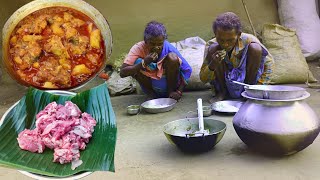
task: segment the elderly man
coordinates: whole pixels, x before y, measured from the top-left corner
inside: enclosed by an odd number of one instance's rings
[[[235,14],[231,12],[226,12],[217,17],[213,24],[213,31],[215,35],[215,38],[209,41],[206,48],[204,61],[201,68],[200,75],[201,81],[205,83],[209,82],[214,86],[216,93],[215,97],[209,100],[211,103],[225,99],[226,97],[235,98],[240,98],[241,94],[244,90],[243,86],[233,83],[232,81],[242,82],[253,85],[254,84],[267,84],[270,82],[270,78],[274,61],[273,61],[272,57],[266,49],[254,35],[241,32],[241,23],[239,17]]]
[[[130,50],[121,68],[120,73],[120,77],[132,76],[138,81],[144,92],[153,98],[168,97],[178,100],[182,97],[182,93],[185,86],[191,75],[192,70],[190,66],[187,62],[181,55],[176,48],[171,45],[167,40],[166,30],[163,24],[155,21],[150,21],[147,25],[144,32],[144,40],[135,44]]]

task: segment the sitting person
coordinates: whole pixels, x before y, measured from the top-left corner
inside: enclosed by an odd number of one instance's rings
[[[178,100],[181,98],[183,90],[187,82],[191,75],[192,70],[190,66],[174,46],[173,46],[166,40],[167,38],[166,30],[163,24],[151,20],[147,25],[144,32],[144,40],[135,44],[130,50],[126,58],[125,59],[120,71],[120,76],[123,77],[131,76],[138,81],[143,91],[151,97],[153,98],[168,97]]]
[[[215,97],[209,100],[211,103],[222,100],[228,97],[231,98],[240,98],[241,94],[244,90],[244,86],[233,83],[232,81],[242,82],[253,85],[256,84],[268,84],[270,81],[270,75],[271,75],[274,62],[272,57],[266,49],[254,35],[241,32],[241,23],[239,17],[235,14],[231,12],[225,12],[227,13],[220,14],[213,23],[213,31],[216,37],[207,43],[204,55],[204,59],[200,73],[200,80],[205,83],[209,82],[212,86],[213,84],[216,93]]]

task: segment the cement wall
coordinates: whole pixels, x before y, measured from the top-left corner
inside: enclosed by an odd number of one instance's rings
[[[113,51],[110,63],[119,58],[120,54],[127,53],[132,45],[136,42],[142,40],[144,27],[148,21],[155,20],[164,23],[167,29],[169,42],[178,41],[191,36],[199,36],[206,40],[213,36],[211,28],[212,22],[218,14],[227,11],[233,11],[239,15],[243,23],[244,31],[252,32],[244,9],[241,0],[180,0],[161,0],[157,1],[141,0],[86,0],[95,7],[105,16],[109,23],[113,34]],[[257,32],[260,32],[264,23],[279,23],[278,16],[275,0],[246,0],[246,4]],[[0,24],[1,30],[6,21],[14,11],[32,0],[12,0],[6,1],[2,0],[0,3]]]

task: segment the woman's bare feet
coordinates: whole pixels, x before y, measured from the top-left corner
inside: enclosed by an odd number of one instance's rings
[[[182,95],[175,91],[174,91],[169,94],[169,98],[171,98],[177,100],[177,101],[181,99]]]

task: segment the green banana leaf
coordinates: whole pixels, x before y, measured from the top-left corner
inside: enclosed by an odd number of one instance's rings
[[[117,132],[115,115],[113,111],[109,94],[106,83],[73,96],[67,96],[55,95],[47,92],[32,88],[29,88],[27,93],[8,113],[3,119],[2,125],[0,127],[0,165],[30,172],[42,175],[58,177],[64,177],[73,175],[85,171],[110,171],[114,172],[114,156]],[[71,170],[71,163],[61,165],[61,164],[52,162],[53,160],[53,150],[46,148],[42,154],[34,153],[22,150],[19,148],[17,140],[18,134],[26,128],[31,129],[35,129],[35,116],[40,111],[49,103],[55,101],[59,104],[63,104],[67,99],[78,105],[82,112],[86,112],[92,115],[97,122],[92,137],[85,150],[80,151],[80,158],[83,162],[83,164],[74,170]]]

